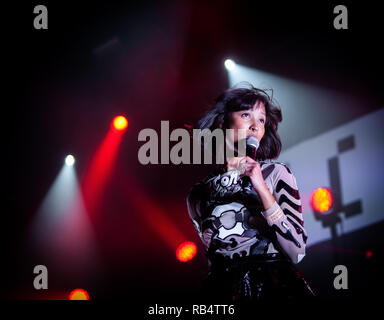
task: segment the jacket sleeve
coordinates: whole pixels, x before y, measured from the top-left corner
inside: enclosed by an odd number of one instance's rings
[[[278,243],[282,250],[289,256],[293,263],[297,264],[302,260],[305,255],[305,251],[307,238],[307,234],[304,228],[304,223],[302,215],[301,201],[295,177],[285,165],[279,164],[276,167],[272,180],[273,195],[276,200],[271,207],[264,211],[262,213],[268,224],[276,233]]]

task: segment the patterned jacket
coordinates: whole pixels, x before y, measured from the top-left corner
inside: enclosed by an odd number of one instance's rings
[[[264,180],[269,190],[276,200],[271,207],[265,210],[258,195],[251,185],[249,178],[240,176],[240,172],[236,169],[228,171],[223,167],[193,186],[187,198],[187,203],[189,215],[197,232],[203,243],[210,264],[216,255],[220,255],[229,258],[270,253],[281,253],[287,256],[294,263],[300,262],[305,255],[305,249],[307,237],[303,221],[300,197],[295,177],[285,164],[278,162],[268,160],[259,162]]]

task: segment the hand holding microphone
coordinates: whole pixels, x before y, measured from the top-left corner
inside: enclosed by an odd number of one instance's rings
[[[256,192],[257,192],[266,186],[263,178],[261,170],[260,165],[256,160],[257,150],[259,146],[259,142],[257,138],[253,136],[249,136],[246,140],[246,156],[241,162],[241,166],[244,184],[244,188],[250,189],[252,185]]]
[[[257,138],[253,136],[250,136],[246,138],[246,156],[250,157],[251,159],[256,160],[257,149],[258,149],[260,143],[259,142]]]

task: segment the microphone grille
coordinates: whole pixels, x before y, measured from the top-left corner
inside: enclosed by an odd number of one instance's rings
[[[257,138],[253,136],[249,136],[248,138],[247,136],[246,144],[249,145],[250,145],[256,148],[257,150],[258,148],[260,143],[259,142]]]

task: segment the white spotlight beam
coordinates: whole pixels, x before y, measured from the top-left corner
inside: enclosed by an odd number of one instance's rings
[[[235,69],[236,65],[234,61],[230,59],[226,59],[224,63],[225,66],[227,70],[232,71]]]
[[[73,166],[75,162],[75,158],[71,155],[69,155],[65,158],[65,162],[67,166]]]

